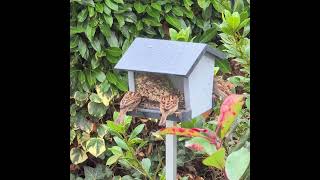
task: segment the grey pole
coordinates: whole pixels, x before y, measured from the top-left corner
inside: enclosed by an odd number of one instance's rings
[[[166,135],[166,145],[165,143],[166,151],[166,165],[165,163],[166,171],[166,180],[176,180],[177,170],[177,166],[176,162],[177,158],[177,139],[176,135]],[[167,120],[166,123],[166,127],[172,127],[176,125],[176,122],[174,121]]]

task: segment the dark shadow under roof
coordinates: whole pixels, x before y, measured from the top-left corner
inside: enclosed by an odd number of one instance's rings
[[[115,69],[121,70],[125,70],[147,72],[160,73],[178,75],[184,76],[188,76],[192,70],[194,66],[202,56],[206,52],[214,56],[219,59],[225,59],[225,54],[216,49],[214,49],[205,44],[201,43],[196,43],[176,41],[154,39],[142,38],[136,38],[116,65]]]

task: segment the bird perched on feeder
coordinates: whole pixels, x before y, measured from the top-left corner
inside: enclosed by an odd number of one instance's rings
[[[123,97],[121,101],[120,102],[120,112],[118,117],[116,121],[114,122],[119,123],[123,123],[124,117],[128,111],[133,111],[140,103],[142,98],[140,94],[141,93],[128,91]]]
[[[167,77],[153,74],[147,74],[143,73],[137,75],[136,82],[137,91],[142,95],[140,96],[146,97],[146,99],[151,101],[158,102],[159,104],[159,108],[161,113],[161,117],[159,123],[160,126],[164,126],[167,118],[170,115],[174,113],[178,110],[179,106],[179,102],[183,102],[184,98],[182,94],[174,88],[170,81]]]
[[[178,110],[178,106],[179,100],[178,96],[174,95],[168,95],[170,96],[165,96],[161,97],[160,104],[161,120],[160,118],[159,126],[165,126],[165,123],[168,116],[174,113]]]

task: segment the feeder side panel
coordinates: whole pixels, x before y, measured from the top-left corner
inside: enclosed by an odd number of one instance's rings
[[[212,98],[213,89],[214,63],[214,57],[212,56],[207,53],[203,55],[203,56],[193,70],[189,77],[189,86],[190,98],[190,102],[192,113],[192,118],[193,118],[207,111],[213,107]]]

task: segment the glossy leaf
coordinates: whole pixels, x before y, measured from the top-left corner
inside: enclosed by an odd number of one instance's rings
[[[181,28],[181,24],[179,20],[180,19],[178,19],[175,17],[168,15],[166,17],[165,15],[165,20],[171,25],[179,30],[181,30],[182,26]]]
[[[70,159],[73,164],[79,164],[83,162],[88,158],[85,152],[85,151],[80,148],[72,148],[70,152]]]
[[[215,152],[208,157],[202,161],[204,165],[211,166],[215,167],[221,170],[225,167],[225,149],[223,148],[221,148]]]
[[[110,165],[109,166],[113,164],[118,161],[118,159],[122,156],[120,155],[114,155],[110,157],[109,158],[106,163],[106,165]]]
[[[148,5],[144,5],[140,2],[135,2],[134,5],[135,10],[139,13],[143,13],[145,10],[147,6]]]
[[[111,9],[117,11],[118,11],[118,5],[110,0],[105,0],[105,4]]]
[[[104,139],[100,138],[92,138],[88,140],[86,144],[86,148],[93,156],[97,157],[102,154],[102,153],[106,151],[105,143]]]
[[[160,133],[161,135],[170,134],[182,136],[191,137],[202,137],[208,139],[207,137],[201,134],[197,131],[192,129],[188,129],[175,127],[170,127],[172,128],[166,128],[160,129]]]
[[[106,51],[107,56],[109,56],[120,57],[122,54],[122,50],[120,48],[116,47],[109,47],[111,48],[107,48]]]
[[[143,158],[141,162],[143,169],[148,173],[149,173],[151,165],[151,162],[149,158]]]
[[[131,133],[129,139],[133,139],[134,138],[144,129],[145,125],[146,124],[141,124],[137,126],[136,126],[132,132]]]
[[[104,104],[100,103],[93,102],[89,102],[88,105],[88,113],[93,116],[98,118],[102,118],[105,114],[107,110],[106,106]]]
[[[211,28],[209,29],[203,33],[204,34],[200,36],[199,40],[201,40],[198,42],[202,43],[206,43],[212,41],[215,36],[216,36],[217,32],[216,28]]]
[[[225,168],[228,179],[233,180],[239,180],[242,176],[246,170],[249,165],[250,161],[250,152],[244,147],[240,149],[240,150],[232,152],[227,158]]]
[[[216,152],[216,147],[212,144],[206,139],[199,137],[193,137],[192,139],[185,142],[185,146],[193,150],[197,151],[204,152],[210,155],[215,152]]]
[[[206,9],[210,4],[210,0],[197,0],[198,4],[202,9]]]
[[[93,168],[88,166],[84,166],[84,168],[85,180],[103,180],[106,174],[103,170],[101,165],[97,165],[96,168]]]
[[[222,104],[220,110],[218,121],[219,136],[222,140],[226,134],[235,120],[237,116],[241,110],[244,100],[243,95],[232,94],[227,97],[226,98]]]
[[[119,137],[115,137],[113,138],[117,145],[125,150],[129,150],[129,148],[127,144],[121,139]]]

